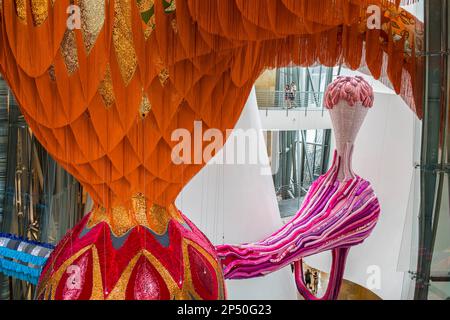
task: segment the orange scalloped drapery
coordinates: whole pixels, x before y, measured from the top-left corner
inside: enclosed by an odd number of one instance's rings
[[[3,0],[1,4],[0,71],[10,86],[27,121],[38,139],[54,158],[79,180],[97,203],[107,208],[119,205],[127,205],[134,194],[141,193],[152,203],[164,206],[172,203],[184,185],[202,168],[203,164],[174,165],[171,160],[171,150],[177,142],[171,141],[171,133],[177,128],[185,128],[192,132],[195,119],[203,122],[203,130],[217,128],[223,131],[234,127],[253,84],[264,69],[292,64],[305,66],[319,63],[329,66],[341,64],[370,73],[393,87],[421,118],[421,60],[415,54],[422,49],[421,39],[422,25],[410,14],[398,7],[399,1],[319,0],[121,0],[100,1],[80,0]],[[382,7],[382,29],[369,30],[367,26],[367,7],[374,4]],[[67,29],[67,9],[72,2],[80,7],[80,29]]]

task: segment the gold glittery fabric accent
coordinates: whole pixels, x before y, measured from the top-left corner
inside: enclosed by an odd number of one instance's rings
[[[48,70],[48,74],[50,78],[52,81],[56,81],[55,69],[53,64],[51,65],[50,66]]]
[[[160,82],[162,86],[164,86],[166,82],[169,77],[169,73],[167,69],[165,68],[163,68],[160,72],[158,76]]]
[[[155,23],[155,16],[153,16],[150,20],[146,27],[144,31],[144,36],[145,40],[147,40],[153,32],[155,28],[156,24]]]
[[[99,208],[93,211],[91,215],[87,224],[87,227],[91,229],[101,222],[105,222],[110,226],[111,230],[115,236],[120,237],[127,233],[131,229],[139,225],[147,226],[147,223],[143,224],[138,222],[132,211],[128,210],[122,206],[117,206],[107,211],[105,208]]]
[[[135,215],[137,222],[141,225],[147,225],[147,217],[146,213],[147,209],[146,199],[142,193],[138,193],[132,197],[132,204]]]
[[[139,111],[141,118],[145,118],[149,112],[150,112],[152,107],[150,102],[146,93],[144,93],[142,99],[142,100]]]
[[[184,220],[173,211],[169,212],[165,208],[155,204],[150,206],[142,193],[136,193],[131,200],[131,209],[128,209],[124,206],[116,206],[109,210],[102,207],[94,209],[87,223],[87,228],[92,228],[99,223],[104,222],[108,223],[111,227],[112,231],[115,235],[120,237],[136,226],[144,226],[156,233],[160,235],[164,234],[167,230],[170,220],[174,218],[181,222]]]
[[[26,24],[27,13],[26,8],[26,0],[15,0],[15,5],[16,13],[19,19]]]
[[[174,32],[177,33],[178,33],[178,30],[177,23],[176,19],[172,19],[171,21],[171,25]]]
[[[115,234],[124,234],[137,225],[136,224],[136,223],[132,221],[131,216],[127,210],[125,208],[121,207],[116,207],[111,210],[112,212],[112,220],[113,229]]]
[[[105,17],[105,0],[79,0],[78,5],[80,6],[81,18],[81,29],[83,36],[84,43],[87,53],[89,53],[93,47],[100,32],[103,26]]]
[[[87,223],[87,227],[89,228],[93,228],[93,227],[101,222],[106,221],[110,220],[109,219],[107,212],[105,208],[97,208],[95,209],[94,209]]]
[[[114,103],[115,102],[115,98],[112,80],[110,67],[108,63],[105,73],[105,77],[104,78],[100,83],[98,90],[101,96],[106,107],[106,108],[110,108]]]
[[[170,4],[166,9],[165,7],[165,13],[171,13],[175,11],[176,9],[176,0],[166,0],[167,3],[171,3]]]
[[[185,223],[184,219],[183,219],[181,214],[179,210],[174,206],[176,205],[171,204],[170,206],[169,204],[168,210],[171,217],[177,221],[182,224]]]
[[[33,19],[34,24],[37,26],[41,25],[47,18],[48,16],[48,1],[46,0],[31,0],[31,8]]]
[[[67,29],[64,36],[63,40],[61,44],[61,52],[66,67],[69,75],[72,75],[79,67],[78,55],[77,50],[75,35],[74,31]]]
[[[164,207],[154,204],[148,213],[148,217],[147,219],[151,229],[152,230],[156,233],[161,235],[165,233],[167,230],[167,228],[171,218]]]
[[[97,248],[94,245],[92,248],[93,265],[93,269],[92,271],[93,275],[93,279],[92,292],[90,300],[104,300],[104,291],[103,286],[102,273],[100,268],[100,264],[98,252]]]
[[[155,20],[155,16],[153,8],[154,6],[154,0],[137,0],[137,5],[140,11],[143,20],[144,36],[146,40],[149,38],[155,28],[156,25]],[[146,21],[147,17],[148,17],[148,21]],[[149,14],[150,16],[149,18],[148,16]]]
[[[150,10],[151,8],[154,4],[154,0],[137,0],[137,5],[141,13]]]
[[[134,75],[137,65],[137,59],[134,47],[131,25],[131,0],[115,0],[115,13],[113,31],[113,41],[117,59],[122,77],[126,86],[128,84]]]

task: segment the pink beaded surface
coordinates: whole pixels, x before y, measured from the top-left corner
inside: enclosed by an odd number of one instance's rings
[[[369,108],[373,107],[374,97],[373,90],[369,83],[360,76],[353,77],[347,76],[339,76],[328,88],[325,94],[325,105],[328,109],[332,109],[342,100],[347,101],[350,106],[354,106],[356,103],[361,102],[364,107]]]

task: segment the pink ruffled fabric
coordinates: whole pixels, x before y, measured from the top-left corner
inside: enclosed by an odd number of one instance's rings
[[[370,108],[373,106],[374,98],[373,90],[369,83],[359,76],[354,77],[346,76],[340,76],[331,84],[330,84],[325,94],[325,104],[326,108],[331,109],[336,105],[342,100],[347,101],[350,106],[354,106],[356,103],[361,102],[364,107]]]

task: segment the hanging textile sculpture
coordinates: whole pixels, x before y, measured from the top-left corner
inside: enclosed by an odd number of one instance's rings
[[[0,272],[8,276],[14,277],[29,282],[33,284],[37,284],[39,278],[43,267],[54,247],[51,245],[23,239],[14,235],[0,233]]]
[[[336,149],[332,166],[327,173],[318,178],[311,186],[299,211],[294,218],[278,231],[262,241],[237,246],[227,245],[218,246],[217,251],[223,263],[225,279],[244,279],[264,275],[278,270],[287,265],[294,263],[297,288],[306,299],[316,299],[307,288],[303,280],[302,258],[315,254],[331,250],[333,259],[329,283],[324,299],[337,299],[344,272],[346,258],[350,247],[362,243],[370,234],[377,223],[380,210],[379,203],[369,182],[358,176],[352,171],[351,162],[354,141],[368,110],[373,104],[373,91],[369,84],[361,77],[340,77],[331,84],[326,92],[325,103],[330,112],[336,139]]]
[[[353,69],[360,69],[388,82],[421,117],[420,94],[415,85],[420,62],[415,53],[422,44],[416,36],[421,27],[412,16],[398,7],[399,1],[251,0],[125,0],[104,1],[83,0],[14,0],[1,2],[0,71],[10,86],[33,133],[58,163],[78,179],[94,200],[96,207],[56,248],[44,269],[38,288],[38,297],[53,299],[133,299],[194,298],[219,299],[225,297],[222,271],[212,245],[172,204],[183,186],[204,166],[204,162],[175,164],[171,152],[178,142],[170,138],[175,129],[183,128],[193,133],[194,121],[201,121],[204,129],[215,128],[223,132],[234,127],[254,82],[265,68],[292,64],[303,65],[321,64],[332,66],[342,63]],[[382,16],[380,29],[369,29],[367,7],[373,4],[380,7]],[[203,141],[203,147],[191,149],[191,159],[201,158],[207,143]],[[79,279],[67,286],[67,279]],[[77,26],[77,11],[80,18]]]

